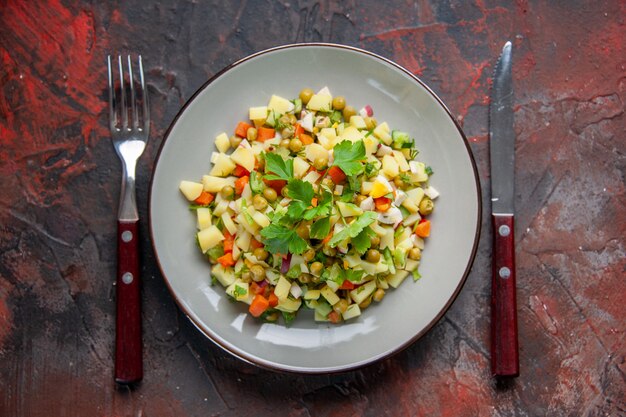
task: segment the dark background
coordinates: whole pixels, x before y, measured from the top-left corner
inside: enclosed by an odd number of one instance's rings
[[[625,287],[626,59],[625,1],[339,1],[36,1],[0,0],[0,356],[0,416],[271,416],[616,416],[625,414]],[[178,310],[155,264],[147,227],[147,196],[150,174],[164,132],[185,101],[214,73],[246,55],[280,44],[313,41],[342,43],[366,49],[398,62],[425,81],[444,101],[463,126],[478,165],[485,205],[482,238],[474,267],[457,301],[431,332],[399,355],[355,372],[324,376],[277,374],[242,363],[206,340]],[[110,142],[106,106],[106,54],[142,53],[151,97],[152,121],[151,141],[138,166],[138,201],[141,212],[145,381],[134,391],[116,388],[112,382],[114,325],[115,225],[121,168]],[[487,117],[491,73],[501,47],[509,38],[514,44],[518,301],[521,377],[507,384],[495,384],[489,373],[490,228]]]

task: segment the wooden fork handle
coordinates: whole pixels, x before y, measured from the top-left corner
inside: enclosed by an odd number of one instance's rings
[[[519,375],[518,339],[516,300],[515,252],[514,243],[514,215],[492,215],[493,233],[493,261],[491,307],[491,355],[492,375],[502,377],[515,377]]]
[[[118,267],[116,283],[116,334],[115,357],[115,381],[122,384],[130,384],[140,381],[143,375],[142,354],[140,282],[138,221],[118,221]]]

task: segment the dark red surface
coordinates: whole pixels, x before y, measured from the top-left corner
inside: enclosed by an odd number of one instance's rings
[[[491,368],[493,376],[504,377],[515,377],[519,375],[519,362],[517,316],[515,258],[514,223],[514,215],[492,215],[492,229],[493,233],[491,299]],[[501,276],[500,272],[501,268],[508,268],[509,275]],[[498,233],[501,227],[508,227],[509,233]]]
[[[625,3],[621,1],[391,1],[384,4],[373,0],[333,2],[311,1],[154,2],[38,1],[0,0],[0,225],[0,416],[236,416],[247,415],[270,416],[616,416],[625,414],[626,230],[626,90]],[[164,131],[185,101],[208,78],[227,65],[251,53],[280,44],[306,41],[336,42],[361,47],[394,60],[422,78],[445,101],[469,137],[481,177],[484,203],[483,234],[471,275],[454,305],[430,333],[399,355],[361,370],[340,375],[307,377],[271,373],[240,362],[206,341],[178,311],[157,269],[147,236],[147,190],[153,161]],[[138,165],[138,200],[140,212],[144,356],[144,379],[136,389],[116,388],[113,379],[115,326],[116,222],[121,168],[107,132],[106,54],[142,53],[149,87],[153,122],[151,140]],[[500,49],[507,38],[515,44],[514,72],[516,148],[516,246],[520,376],[510,383],[497,383],[490,377],[490,317],[491,237],[487,120],[490,76]]]
[[[116,330],[115,353],[115,382],[126,384],[139,382],[143,375],[142,355],[141,312],[141,281],[139,255],[139,221],[118,221],[117,245],[118,249],[118,268],[116,284]],[[132,274],[131,282],[124,282],[124,276],[128,273]],[[124,233],[130,233],[130,239],[124,239]]]

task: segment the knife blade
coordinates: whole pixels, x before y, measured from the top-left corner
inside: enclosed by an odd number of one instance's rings
[[[493,238],[493,253],[491,307],[491,359],[492,375],[500,377],[514,377],[519,375],[519,363],[517,325],[514,226],[514,160],[515,142],[513,103],[512,68],[512,45],[510,41],[504,45],[495,69],[489,112],[489,131],[491,178],[491,195]]]

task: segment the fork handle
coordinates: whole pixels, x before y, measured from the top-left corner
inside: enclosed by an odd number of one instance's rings
[[[138,220],[130,221],[118,220],[118,267],[116,283],[116,325],[115,368],[115,381],[121,384],[129,384],[141,381],[143,374],[141,326],[141,313],[139,251]]]

